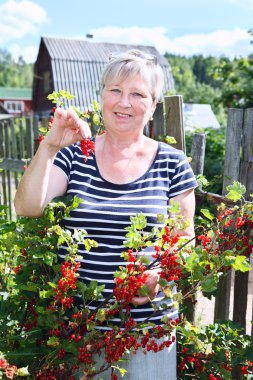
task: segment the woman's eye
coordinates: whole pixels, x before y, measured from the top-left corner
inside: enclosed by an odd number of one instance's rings
[[[116,93],[120,93],[120,90],[115,88],[114,88],[110,90],[112,91],[110,92]]]
[[[134,91],[133,96],[139,97],[143,97],[143,95],[141,93],[135,92]]]

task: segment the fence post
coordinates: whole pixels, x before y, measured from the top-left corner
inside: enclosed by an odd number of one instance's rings
[[[173,145],[175,148],[183,150],[184,152],[186,151],[185,142],[185,135],[183,119],[183,99],[181,95],[177,95],[173,96],[167,96],[164,98],[165,116],[165,134],[171,136],[175,138],[177,143]]]
[[[228,109],[228,117],[226,139],[226,150],[224,166],[223,179],[223,195],[227,194],[226,193],[226,187],[230,184],[235,180],[238,181],[239,179],[240,165],[240,158],[241,140],[243,121],[243,109]],[[214,321],[229,319],[230,294],[231,290],[231,272],[226,276],[221,276],[219,283],[217,295],[215,301]]]
[[[245,109],[244,112],[243,135],[242,136],[242,157],[240,169],[240,181],[246,188],[246,192],[245,197],[248,201],[250,198],[250,194],[253,193],[253,108],[249,109]],[[234,300],[233,321],[238,323],[246,329],[246,315],[247,309],[248,287],[249,272],[241,273],[243,272],[235,272],[234,296]]]
[[[26,118],[26,134],[27,152],[27,156],[30,160],[32,158],[35,152],[34,153],[34,148],[35,142],[34,144],[35,126],[34,119],[30,118]]]
[[[154,138],[163,137],[165,134],[164,115],[164,103],[162,102],[158,102],[160,103],[157,103],[156,109],[153,116],[153,134]]]
[[[206,140],[206,134],[198,134],[194,133],[193,138],[191,149],[191,156],[192,160],[191,162],[191,166],[195,175],[203,175],[204,167],[205,154]]]

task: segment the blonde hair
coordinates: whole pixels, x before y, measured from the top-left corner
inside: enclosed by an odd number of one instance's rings
[[[153,100],[158,101],[162,98],[164,83],[164,79],[163,72],[161,66],[157,62],[157,57],[146,53],[142,51],[138,50],[130,50],[123,53],[110,54],[109,61],[105,67],[101,77],[100,86],[101,94],[104,88],[112,79],[119,78],[123,80],[131,76],[140,75],[141,77],[146,83],[152,96]]]

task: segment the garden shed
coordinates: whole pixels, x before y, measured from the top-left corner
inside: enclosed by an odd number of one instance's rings
[[[47,116],[51,109],[52,103],[47,100],[47,95],[54,91],[58,91],[62,89],[70,92],[77,97],[67,105],[73,105],[80,109],[86,109],[94,99],[99,101],[99,79],[104,66],[108,61],[109,54],[133,49],[139,49],[156,56],[163,69],[165,80],[164,91],[175,89],[170,66],[167,60],[152,46],[132,45],[108,43],[99,43],[91,41],[42,37],[41,40],[37,58],[34,68],[33,97],[33,109],[34,113],[40,116]]]

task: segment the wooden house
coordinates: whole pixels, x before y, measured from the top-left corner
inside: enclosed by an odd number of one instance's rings
[[[2,109],[1,113],[6,113],[15,116],[19,116],[28,115],[31,113],[32,101],[32,88],[4,87],[0,87],[0,104]]]
[[[130,49],[139,49],[151,54],[156,55],[159,63],[163,69],[165,80],[165,84],[164,91],[174,89],[174,84],[170,66],[167,60],[152,46],[129,45],[109,43],[100,43],[84,40],[78,40],[42,37],[36,62],[34,68],[33,99],[33,110],[36,115],[41,116],[47,116],[52,107],[52,103],[47,100],[47,95],[54,91],[65,90],[73,94],[76,98],[68,103],[68,106],[73,105],[81,110],[86,110],[93,100],[99,101],[99,80],[103,69],[111,53],[126,51]]]

